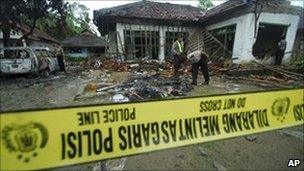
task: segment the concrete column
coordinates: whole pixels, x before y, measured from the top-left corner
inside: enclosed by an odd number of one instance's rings
[[[123,53],[124,43],[124,34],[123,25],[121,23],[117,23],[116,28],[118,34],[116,35],[117,41],[118,52],[121,53]],[[120,35],[120,40],[119,38]]]
[[[114,52],[116,52],[117,48],[117,37],[114,31],[110,31],[108,37],[109,35],[109,51],[113,53]]]
[[[248,15],[244,15],[241,20],[238,24],[237,29],[236,36],[240,37],[239,38],[238,44],[236,48],[238,47],[239,49],[238,57],[237,61],[232,60],[235,64],[236,63],[248,62],[255,59],[252,53],[252,48],[255,41],[254,34],[254,23],[255,25],[254,19],[254,15],[252,14],[246,14]],[[233,55],[233,59],[235,57],[237,57]]]
[[[164,61],[165,59],[165,45],[166,35],[164,27],[161,26],[159,32],[159,42],[160,40],[159,45],[160,45],[159,48],[159,61]]]
[[[291,21],[288,25],[287,31],[285,39],[287,43],[284,57],[283,58],[283,63],[287,63],[290,59],[292,54],[291,52],[292,52],[296,37],[298,25],[299,23],[299,21],[295,16]]]

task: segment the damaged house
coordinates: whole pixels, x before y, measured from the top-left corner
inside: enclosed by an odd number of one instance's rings
[[[24,35],[30,32],[30,27],[23,23],[16,23],[14,28],[10,32],[10,47],[23,46],[42,47],[46,47],[50,49],[56,49],[60,48],[60,42],[55,39],[46,33],[36,28],[34,29],[32,34],[30,34],[23,42],[22,39],[23,35]],[[3,48],[3,33],[1,27],[2,24],[0,22],[0,48]]]
[[[230,0],[206,12],[202,11],[198,8],[187,5],[180,5],[155,2],[143,0],[125,5],[94,11],[94,22],[97,26],[102,36],[107,35],[110,41],[109,49],[118,54],[125,55],[128,60],[144,58],[163,60],[170,55],[170,48],[179,33],[183,33],[187,37],[197,37],[201,38],[203,46],[210,55],[214,56],[230,58],[235,63],[247,62],[256,59],[264,59],[273,55],[276,46],[281,36],[284,35],[287,42],[286,53],[282,61],[286,61],[290,58],[294,43],[302,9],[291,5],[289,1],[265,0]]]
[[[113,52],[117,52],[121,54],[126,54],[126,58],[130,60],[146,57],[153,59],[164,60],[165,56],[169,55],[171,46],[174,39],[176,39],[179,33],[189,34],[194,32],[194,29],[199,17],[204,15],[199,8],[185,5],[178,5],[174,4],[145,1],[141,1],[132,3],[116,7],[94,11],[94,22],[97,26],[101,35],[101,36],[108,35],[110,40],[110,50]]]

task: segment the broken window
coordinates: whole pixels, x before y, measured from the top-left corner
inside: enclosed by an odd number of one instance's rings
[[[159,45],[159,32],[157,31],[148,31],[128,30],[124,30],[124,36],[125,50],[127,55],[127,59],[131,60],[133,59],[137,59],[147,57],[150,59],[158,59]]]
[[[287,28],[287,26],[281,25],[277,25],[262,23],[260,23],[259,26],[257,38],[255,43],[253,47],[253,54],[257,59],[261,59],[268,58],[274,55],[276,51],[277,45],[280,40],[281,36],[286,34]]]
[[[26,50],[18,49],[5,49],[3,50],[1,49],[0,57],[3,58],[29,58],[29,54]],[[6,56],[3,54],[7,54]]]
[[[227,26],[215,29],[210,31],[210,33],[224,45],[228,50],[232,52],[233,50],[234,41],[236,28],[236,25],[231,25]],[[230,53],[229,55],[226,51],[223,51],[223,56],[226,57],[232,57]],[[212,47],[214,48],[213,50],[215,50],[219,47]],[[210,50],[212,51],[212,49]]]
[[[170,58],[171,54],[171,50],[172,44],[175,43],[173,42],[177,40],[179,35],[182,34],[185,36],[185,40],[186,40],[188,36],[188,32],[166,32],[166,37],[165,52],[165,58],[168,59]]]

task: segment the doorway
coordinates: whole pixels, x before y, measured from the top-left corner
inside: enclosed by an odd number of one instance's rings
[[[272,24],[260,23],[259,26],[257,38],[255,43],[253,47],[253,56],[258,59],[262,60],[269,57],[274,56],[275,53],[277,48],[278,43],[280,40],[281,36],[287,35],[286,34],[288,27],[289,26],[283,25],[276,25]]]

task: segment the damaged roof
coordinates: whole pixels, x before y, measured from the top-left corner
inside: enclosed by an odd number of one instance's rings
[[[290,2],[286,0],[229,0],[219,5],[214,7],[206,12],[202,11],[200,8],[189,5],[182,5],[167,3],[163,3],[143,0],[138,2],[137,2],[119,6],[110,8],[106,8],[94,11],[94,20],[102,16],[124,17],[131,18],[142,18],[159,19],[174,20],[195,21],[207,19],[214,17],[212,16],[224,15],[228,12],[236,10],[239,7],[243,7],[247,6],[252,8],[253,4],[258,3],[259,5],[263,5],[263,12],[284,13],[295,13],[300,8],[295,6],[290,5]]]
[[[240,7],[247,4],[250,1],[242,0],[229,0],[225,2],[212,8],[206,12],[204,16],[202,16],[202,18],[206,18],[211,17],[218,14],[222,14],[227,11],[229,11],[238,7]]]
[[[199,8],[188,5],[181,5],[166,3],[162,3],[144,0],[137,2],[110,8],[106,8],[94,11],[94,24],[97,25],[98,29],[102,36],[107,34],[111,30],[115,30],[115,23],[123,22],[131,24],[144,23],[148,25],[155,25],[159,24],[183,26],[198,25],[207,25],[249,13],[259,12],[261,6],[263,6],[260,12],[281,13],[297,15],[301,13],[300,7],[292,6],[289,1],[285,0],[229,0],[205,12]]]
[[[63,47],[97,47],[108,46],[108,43],[104,40],[99,37],[93,33],[88,29],[86,29],[79,35],[71,37],[64,39],[61,43]]]
[[[54,38],[46,33],[36,28],[34,28],[33,33],[27,37],[29,39],[39,41],[46,41],[54,43],[59,45],[60,44],[59,41]],[[24,34],[25,34],[29,33],[31,28],[29,26],[22,22],[19,22],[14,24],[14,28],[12,29],[18,29]],[[0,21],[0,26],[2,26],[2,24]],[[11,20],[10,23],[12,23]]]
[[[301,7],[294,6],[290,4],[290,1],[286,0],[229,0],[217,6],[207,11],[203,17],[201,17],[200,21],[204,21],[213,19],[213,17],[220,16],[225,16],[229,13],[238,13],[240,8],[241,9],[245,9],[243,7],[247,8],[248,10],[244,12],[247,13],[254,12],[255,6],[257,3],[258,7],[258,11],[262,5],[261,12],[278,13],[284,13],[297,15],[301,15]]]
[[[49,41],[53,43],[60,44],[59,41],[52,37],[46,33],[36,28],[34,28],[33,33],[33,34],[28,36],[29,39],[38,40],[38,41],[40,40],[44,40]],[[30,32],[30,27],[23,23],[19,24],[18,26],[22,31],[25,34],[29,32]]]
[[[199,8],[188,5],[182,5],[167,3],[154,2],[145,0],[137,2],[128,4],[115,7],[102,9],[95,11],[94,12],[94,18],[101,15],[106,16],[111,16],[130,17],[147,18],[154,19],[177,20],[195,21],[199,19],[205,13]]]

